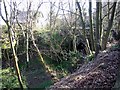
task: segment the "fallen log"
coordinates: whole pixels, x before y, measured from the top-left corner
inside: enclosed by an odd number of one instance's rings
[[[74,73],[62,79],[58,82],[56,83],[52,86],[47,89],[51,90],[66,89],[85,89],[90,90],[88,89],[97,90],[95,89],[103,90],[105,89],[110,90],[112,89],[116,82],[117,76],[119,71],[118,71],[120,67],[119,68],[120,64],[120,48],[113,48],[109,50],[108,51],[99,53],[97,57],[92,61],[86,65],[84,65],[78,70]],[[119,47],[120,45],[120,44],[118,45]]]

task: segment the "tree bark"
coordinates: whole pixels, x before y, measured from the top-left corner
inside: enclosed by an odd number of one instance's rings
[[[106,49],[106,46],[109,35],[111,28],[112,28],[114,16],[117,2],[114,2],[113,5],[112,13],[111,14],[111,18],[109,19],[106,35],[105,33],[105,37],[103,37],[102,44],[102,50]]]
[[[85,23],[83,19],[83,18],[80,5],[78,1],[76,0],[76,3],[78,7],[80,15],[81,22],[83,31],[84,40],[86,44],[86,50],[87,54],[90,54],[91,52],[88,40],[86,36]]]
[[[99,31],[99,8],[100,2],[96,2],[96,22],[95,35],[95,55],[96,57],[99,52],[100,47],[99,49],[99,46],[100,44],[99,39],[100,41],[100,37],[99,34],[100,36]]]
[[[100,2],[100,7],[99,5],[100,11],[99,16],[100,18],[99,25],[100,37],[100,46],[102,43],[101,44],[103,32],[102,25],[102,2]]]
[[[94,51],[95,50],[94,45],[94,40],[93,35],[94,37],[93,32],[92,19],[92,2],[93,1],[89,0],[89,14],[90,26],[90,33],[91,45],[91,50]]]
[[[5,11],[6,19],[3,17],[1,13],[0,14],[2,18],[6,24],[8,29],[8,34],[10,42],[11,47],[13,54],[13,59],[14,57],[13,61],[14,59],[14,64],[17,76],[19,84],[22,90],[23,88],[23,84],[20,72],[18,64],[18,59],[14,46],[11,34],[12,30],[11,32],[11,27],[8,20],[8,16],[6,7],[5,2],[4,0],[3,1]]]

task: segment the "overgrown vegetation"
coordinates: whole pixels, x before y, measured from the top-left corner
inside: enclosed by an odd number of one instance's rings
[[[12,88],[10,89],[15,88],[20,88],[19,83],[17,79],[17,75],[16,77],[15,72],[13,68],[6,68],[8,69],[4,69],[0,70],[1,73],[0,78],[2,78],[2,85],[1,83],[2,87],[1,85],[0,87],[5,88]],[[26,84],[25,80],[26,82],[25,77],[22,77],[24,84],[23,85],[25,89],[27,84],[27,82]]]
[[[78,0],[74,2],[68,1],[64,6],[64,2],[59,1],[58,5],[56,7],[56,2],[50,1],[52,2],[46,2],[50,5],[49,10],[50,8],[47,18],[49,18],[43,22],[47,23],[43,26],[36,26],[39,24],[38,21],[44,17],[44,15],[41,9],[46,3],[42,1],[39,3],[37,8],[33,10],[33,3],[30,1],[28,1],[26,11],[19,10],[19,6],[21,3],[18,4],[17,1],[12,2],[7,6],[6,0],[0,1],[0,15],[6,25],[1,25],[2,31],[2,35],[0,36],[1,44],[1,50],[2,54],[0,55],[2,58],[2,70],[0,70],[2,74],[0,77],[2,78],[2,88],[40,88],[44,89],[48,87],[58,81],[62,78],[74,72],[84,64],[88,63],[96,58],[97,54],[103,50],[110,47],[119,41],[120,36],[118,32],[120,28],[119,25],[120,24],[119,19],[119,10],[120,2],[115,2],[107,3],[96,2],[96,11],[92,11],[92,4],[91,0],[89,3],[89,7],[90,8],[85,8],[84,4]],[[5,17],[1,10],[1,4],[4,3],[2,8],[5,12]],[[87,16],[87,9],[89,9],[89,16]],[[10,14],[7,8],[10,6]],[[120,47],[115,46],[111,49],[118,48]],[[113,33],[111,29],[115,29]],[[69,10],[66,9],[66,4],[67,6]],[[104,12],[105,9],[108,12]],[[117,40],[113,39],[117,37]],[[10,15],[10,20],[9,18]]]

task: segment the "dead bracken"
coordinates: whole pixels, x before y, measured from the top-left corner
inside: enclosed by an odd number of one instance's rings
[[[118,73],[118,69],[120,65],[120,51],[117,47],[116,49],[111,49],[106,52],[103,52],[99,54],[98,55],[94,61],[92,61],[86,65],[84,65],[78,70],[74,73],[70,75],[66,78],[62,79],[49,88],[50,90],[54,90],[62,88],[64,88],[68,87],[72,89],[75,88],[101,88],[100,90],[108,89],[110,90],[115,84]],[[68,81],[69,83],[69,84],[67,83]],[[75,79],[73,78],[76,77]]]

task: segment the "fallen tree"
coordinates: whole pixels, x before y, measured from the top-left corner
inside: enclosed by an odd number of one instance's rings
[[[96,59],[87,64],[82,66],[81,68],[74,73],[62,79],[49,88],[47,89],[54,90],[66,88],[69,89],[81,89],[85,88],[89,89],[92,88],[92,90],[100,88],[100,90],[105,90],[103,89],[111,90],[114,86],[115,85],[119,70],[120,66],[120,45],[119,42],[116,46],[110,49],[105,52],[103,52],[99,53],[97,57],[95,58]]]

